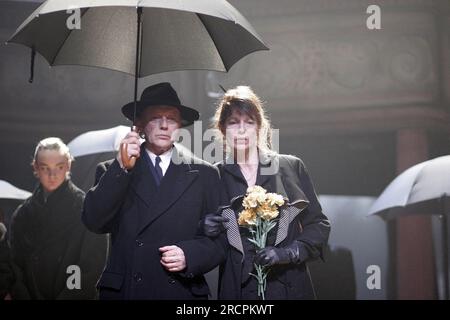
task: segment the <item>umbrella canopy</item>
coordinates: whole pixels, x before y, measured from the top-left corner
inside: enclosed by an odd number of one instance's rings
[[[24,200],[28,198],[33,194],[25,190],[20,189],[14,186],[8,182],[3,180],[0,180],[0,199],[7,199]]]
[[[137,107],[138,78],[157,73],[178,70],[202,69],[221,71],[227,71],[241,58],[255,51],[268,49],[246,19],[232,6],[226,0],[47,0],[28,17],[16,31],[9,41],[31,47],[31,76],[29,82],[33,81],[34,52],[38,52],[52,65],[84,65],[111,69],[134,75],[134,104],[132,120],[135,124]],[[122,160],[126,167],[132,167],[134,163],[133,157],[128,159],[126,153],[122,153]],[[80,21],[74,24],[69,23],[78,11],[73,9],[79,9]]]
[[[395,218],[402,215],[421,214],[435,214],[441,216],[440,223],[441,231],[437,230],[433,230],[440,245],[440,252],[442,257],[437,255],[436,267],[442,269],[438,269],[438,273],[442,275],[442,280],[439,280],[441,291],[440,295],[445,299],[450,298],[450,264],[449,260],[450,254],[449,248],[450,236],[450,221],[449,217],[450,199],[450,156],[443,156],[420,163],[408,169],[401,174],[390,183],[369,210],[369,214],[375,214],[387,219]]]
[[[401,174],[390,183],[369,210],[369,214],[377,214],[389,218],[393,217],[399,214],[404,214],[408,213],[408,209],[416,212],[442,214],[443,199],[450,195],[450,156],[444,156],[420,163],[408,169]]]
[[[93,154],[108,152],[116,152],[119,148],[120,142],[126,135],[130,131],[129,127],[120,125],[112,128],[101,130],[90,131],[82,134],[78,136],[68,143],[68,145],[70,152],[73,157],[77,157],[82,156]]]
[[[8,42],[20,43],[36,50],[52,65],[80,65],[93,66],[111,69],[142,77],[157,73],[178,70],[201,69],[227,71],[241,58],[255,51],[268,49],[250,24],[234,7],[224,0],[60,0],[47,0],[28,17],[17,30]],[[71,14],[65,10],[76,8],[81,9],[80,29],[68,29],[67,21]],[[137,23],[137,7],[142,8],[140,29]],[[136,48],[139,47],[139,67],[136,73]],[[137,39],[141,41],[140,45],[136,46]]]

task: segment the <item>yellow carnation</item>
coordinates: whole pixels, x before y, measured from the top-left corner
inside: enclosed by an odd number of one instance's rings
[[[248,194],[244,199],[242,204],[245,209],[247,209],[256,208],[258,204],[257,200],[257,196],[254,194]]]
[[[271,220],[277,217],[278,217],[279,212],[276,206],[272,206],[267,202],[257,208],[257,212],[258,216],[265,220]]]
[[[274,193],[269,193],[265,196],[267,196],[267,200],[271,206],[278,205],[276,206],[281,206],[284,204],[284,200],[282,196],[278,194]]]
[[[267,192],[266,189],[265,189],[260,186],[256,185],[251,187],[250,186],[247,190],[247,191],[248,194],[253,193],[265,193]]]
[[[256,213],[254,210],[250,209],[246,209],[242,211],[241,211],[239,215],[238,222],[239,225],[255,225],[256,223]]]

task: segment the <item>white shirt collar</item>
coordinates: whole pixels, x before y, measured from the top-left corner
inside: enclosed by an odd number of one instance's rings
[[[160,166],[162,170],[164,176],[170,164],[172,158],[172,154],[174,149],[173,147],[167,151],[159,156],[161,159]],[[157,155],[147,149],[145,149],[151,160],[153,165],[155,166],[156,159]]]

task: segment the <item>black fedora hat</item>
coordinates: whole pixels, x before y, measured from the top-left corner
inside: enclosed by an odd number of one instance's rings
[[[182,105],[176,92],[169,82],[163,82],[148,87],[142,92],[141,97],[136,106],[136,117],[139,117],[143,110],[149,107],[161,105],[172,106],[177,108],[180,112],[183,127],[190,125],[195,121],[199,119],[199,112],[192,108]],[[133,121],[134,107],[134,102],[130,102],[122,107],[122,112],[129,120]]]

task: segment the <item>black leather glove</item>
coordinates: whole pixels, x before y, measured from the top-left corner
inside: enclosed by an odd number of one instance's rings
[[[257,253],[254,259],[254,262],[262,266],[272,266],[278,264],[282,264],[297,263],[301,262],[300,259],[300,249],[298,241],[294,241],[293,243],[288,246],[283,248],[279,248],[270,246],[263,249],[258,252]]]
[[[210,237],[215,237],[225,230],[223,223],[229,221],[229,219],[215,214],[207,214],[204,219],[203,228],[204,234]]]

